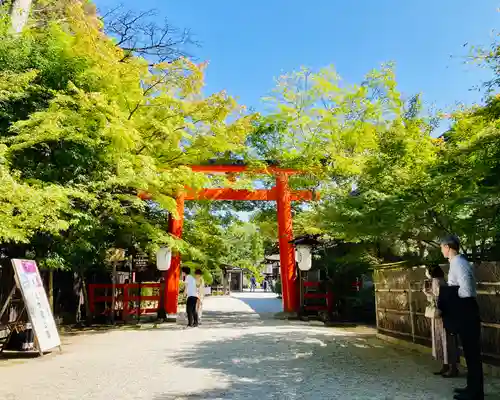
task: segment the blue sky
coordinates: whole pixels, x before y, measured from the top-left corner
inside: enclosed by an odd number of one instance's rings
[[[203,46],[193,51],[200,61],[208,60],[206,93],[226,90],[244,104],[263,110],[260,99],[272,90],[276,76],[303,67],[319,68],[333,63],[346,82],[358,83],[365,73],[386,61],[394,61],[401,92],[405,94],[423,93],[425,103],[442,108],[452,107],[458,102],[472,103],[480,100],[482,94],[469,90],[488,76],[486,71],[463,63],[463,57],[468,51],[464,44],[490,44],[491,30],[499,26],[500,14],[496,11],[500,1],[486,0],[415,0],[411,1],[393,0],[312,0],[308,1],[288,0],[256,0],[244,2],[224,0],[96,0],[98,7],[104,10],[122,3],[125,8],[138,11],[154,8],[159,10],[159,19],[166,17],[176,26],[190,28]]]

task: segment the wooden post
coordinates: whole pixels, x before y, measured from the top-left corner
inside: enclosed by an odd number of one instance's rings
[[[177,315],[178,302],[179,286],[180,275],[181,255],[178,253],[174,253],[172,257],[171,265],[168,271],[165,272],[166,287],[165,304],[165,308],[168,319],[176,319]],[[178,217],[176,218],[170,217],[169,226],[169,233],[178,238],[182,237],[184,213],[184,195],[180,195],[177,199],[177,211]]]
[[[157,319],[160,320],[165,321],[167,318],[165,307],[166,286],[166,282],[163,276],[160,280],[159,298],[158,305]]]
[[[138,283],[138,299],[137,316],[137,324],[140,324],[141,309],[142,303],[142,286],[141,288],[142,282],[142,275]]]
[[[378,303],[378,298],[377,283],[375,277],[377,275],[377,271],[375,270],[374,269],[373,280],[374,289],[375,305],[375,310],[376,322],[377,332],[379,329],[379,322]]]
[[[93,321],[93,309],[91,308],[90,297],[89,292],[88,294],[86,280],[82,278],[82,288],[84,299],[86,315],[86,321],[88,325],[91,325]],[[92,303],[94,299],[92,296]]]
[[[229,282],[230,282],[229,278],[230,274],[229,272],[225,271],[223,277],[223,294],[224,296],[230,294],[230,287]]]
[[[412,339],[414,343],[415,341],[415,315],[413,307],[412,288],[411,280],[410,279],[408,286],[408,293],[409,313],[411,325],[411,329]]]
[[[116,294],[116,276],[117,264],[114,260],[112,264],[113,265],[112,276],[112,291],[111,312],[111,322],[113,326],[115,322],[115,314]]]
[[[298,272],[299,292],[299,316],[303,316],[304,314],[305,297],[304,296],[304,279],[305,281],[304,275],[308,272],[304,272],[299,270]]]
[[[124,322],[127,323],[129,312],[129,291],[128,284],[125,284],[123,288],[123,312],[122,317]]]
[[[2,307],[2,308],[0,311],[0,323],[1,323],[2,318],[10,303],[12,298],[14,295],[17,288],[17,284],[15,282],[14,284]]]
[[[283,173],[276,174],[277,204],[279,239],[280,259],[280,264],[282,285],[283,301],[283,307],[285,312],[299,312],[298,308],[297,289],[294,277],[295,273],[295,256],[294,247],[290,242],[293,238],[292,218],[291,207],[291,198],[288,183],[288,176]]]
[[[89,309],[92,316],[93,318],[94,316],[95,311],[94,294],[94,285],[92,284],[90,284],[88,290],[88,299]]]

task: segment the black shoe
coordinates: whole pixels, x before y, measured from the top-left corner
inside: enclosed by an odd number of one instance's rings
[[[484,400],[484,395],[482,394],[472,394],[469,392],[462,392],[464,393],[456,394],[455,393],[454,400]]]
[[[443,374],[448,372],[450,369],[448,365],[444,366],[443,366],[441,370],[433,373],[435,375],[443,375]]]
[[[446,378],[455,378],[459,376],[459,372],[458,369],[454,368],[456,369],[451,369],[447,372],[442,374],[443,377]]]

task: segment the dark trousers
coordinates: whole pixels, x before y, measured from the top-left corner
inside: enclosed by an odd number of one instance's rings
[[[481,352],[481,325],[479,309],[475,298],[464,298],[459,300],[462,321],[459,325],[459,335],[467,365],[467,388],[471,394],[482,396],[484,393],[483,372]]]
[[[186,308],[188,320],[188,326],[197,326],[198,324],[198,314],[197,307],[198,297],[192,296],[187,298]]]

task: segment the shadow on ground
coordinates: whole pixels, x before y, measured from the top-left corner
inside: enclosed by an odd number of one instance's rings
[[[433,367],[428,358],[402,350],[387,347],[373,337],[366,337],[339,332],[333,335],[329,331],[293,326],[277,326],[270,321],[263,320],[260,327],[251,333],[242,330],[241,335],[203,342],[171,360],[175,363],[190,369],[196,368],[210,370],[214,375],[213,387],[209,390],[189,393],[187,384],[185,393],[167,393],[153,398],[153,400],[194,399],[315,399],[451,399],[452,388],[464,384],[463,380],[445,380],[432,374]],[[221,321],[221,326],[229,325]]]

